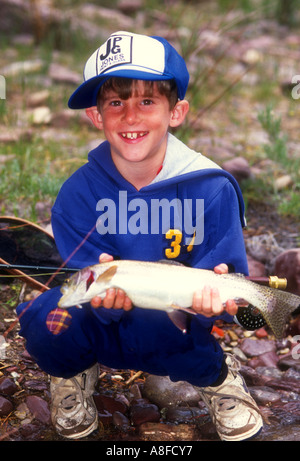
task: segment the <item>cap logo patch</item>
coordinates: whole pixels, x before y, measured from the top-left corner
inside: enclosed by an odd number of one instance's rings
[[[108,70],[115,66],[122,64],[127,64],[132,62],[132,36],[123,36],[112,36],[99,48],[97,60],[97,73],[98,75]]]

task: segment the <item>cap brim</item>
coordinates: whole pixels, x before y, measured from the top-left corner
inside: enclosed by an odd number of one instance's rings
[[[74,92],[69,99],[68,104],[69,108],[74,109],[82,109],[91,107],[97,105],[97,98],[99,90],[104,83],[111,77],[120,77],[132,79],[152,81],[167,80],[174,79],[174,76],[163,74],[156,74],[143,71],[135,70],[124,69],[122,70],[115,70],[103,75],[94,77],[81,84]]]

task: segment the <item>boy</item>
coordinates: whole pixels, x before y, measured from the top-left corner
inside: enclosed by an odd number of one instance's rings
[[[81,168],[63,185],[52,211],[52,225],[58,249],[70,267],[84,267],[102,261],[115,258],[156,261],[163,259],[222,273],[228,270],[247,273],[247,265],[242,232],[243,218],[243,201],[235,180],[211,161],[191,150],[167,131],[182,124],[189,109],[185,96],[189,78],[184,60],[167,41],[159,37],[150,37],[124,32],[116,32],[87,61],[84,72],[84,83],[70,96],[69,107],[76,109],[84,108],[97,129],[103,130],[107,140],[89,153],[89,162]],[[67,311],[56,307],[61,294],[58,287],[38,297],[32,304],[18,306],[22,334],[27,340],[27,348],[40,366],[51,375],[52,419],[58,433],[69,438],[79,438],[87,435],[97,428],[97,414],[92,395],[98,377],[97,362],[115,368],[135,369],[159,375],[169,375],[172,380],[186,380],[198,388],[210,411],[220,438],[226,440],[242,440],[254,436],[262,428],[262,420],[257,407],[237,370],[237,364],[233,357],[226,356],[210,331],[216,318],[232,319],[238,309],[233,300],[228,300],[225,307],[221,303],[217,289],[208,287],[201,292],[196,292],[192,306],[198,315],[191,316],[186,335],[175,327],[164,312],[140,309],[133,305],[124,292],[109,289],[104,300],[96,297],[82,309],[72,308]]]

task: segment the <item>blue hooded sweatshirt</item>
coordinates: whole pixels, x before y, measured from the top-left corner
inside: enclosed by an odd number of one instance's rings
[[[238,184],[233,177],[204,156],[190,149],[175,137],[169,133],[165,158],[161,169],[151,184],[138,190],[119,174],[111,158],[109,142],[105,141],[89,153],[88,162],[80,168],[63,184],[52,211],[52,225],[57,248],[69,267],[79,268],[98,263],[100,254],[106,252],[118,259],[155,261],[164,260],[175,261],[196,268],[213,269],[218,263],[226,263],[232,271],[246,274],[248,269],[242,230],[244,224],[244,204]],[[60,294],[59,289],[55,288],[40,296],[32,303],[20,305],[17,310],[20,317],[21,333],[27,340],[27,348],[41,366],[50,374],[67,377],[74,375],[96,362],[117,368],[137,369],[160,375],[168,375],[175,380],[185,380],[199,386],[209,385],[219,377],[224,353],[210,332],[215,319],[199,315],[191,317],[188,333],[184,334],[175,327],[164,312],[141,309],[137,306],[127,313],[122,310],[92,309],[90,305],[81,310],[75,307],[68,310],[68,326],[57,334],[49,331],[49,312],[54,313]],[[231,317],[225,313],[220,318],[231,321]]]

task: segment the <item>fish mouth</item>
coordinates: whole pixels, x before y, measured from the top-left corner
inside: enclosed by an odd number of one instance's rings
[[[131,132],[120,132],[120,135],[123,139],[132,141],[133,140],[137,140],[142,138],[146,136],[149,132],[147,131],[133,131]]]

